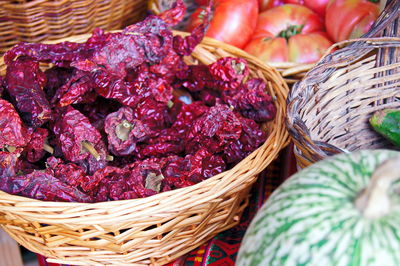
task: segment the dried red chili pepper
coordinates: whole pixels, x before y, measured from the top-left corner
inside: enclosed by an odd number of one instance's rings
[[[205,88],[200,91],[192,93],[194,98],[199,101],[203,102],[205,105],[210,106],[214,106],[221,97],[221,95],[220,91],[212,89]]]
[[[87,179],[86,171],[81,167],[73,163],[65,163],[62,159],[51,156],[47,159],[46,164],[47,167],[45,172],[55,177],[64,183],[73,187],[79,187],[83,181]]]
[[[172,126],[172,128],[176,129],[178,131],[179,137],[183,137],[186,133],[192,126],[193,121],[200,117],[207,112],[210,108],[205,105],[201,102],[198,101],[194,102],[190,103],[192,104],[185,104],[181,107],[180,111],[177,116],[176,120]]]
[[[135,151],[137,143],[143,141],[154,133],[149,129],[149,127],[140,120],[136,119],[132,109],[128,107],[121,107],[117,112],[109,114],[106,118],[105,123],[105,131],[108,137],[109,150],[115,155],[128,155]]]
[[[165,164],[162,169],[162,173],[165,178],[162,181],[163,191],[167,191],[173,189],[185,187],[196,184],[195,183],[187,180],[186,172],[188,171],[187,164],[182,157],[174,156],[170,156],[165,158]]]
[[[214,155],[207,150],[207,147],[202,148],[192,155],[186,155],[185,160],[184,160],[187,164],[188,170],[186,174],[188,180],[195,183],[198,183],[206,179],[211,177],[224,171],[226,167],[225,163],[221,156],[217,155]]]
[[[181,106],[173,124],[170,128],[166,128],[161,130],[157,132],[155,136],[146,140],[144,144],[140,145],[138,153],[138,158],[158,157],[162,157],[175,154],[176,155],[182,154],[185,148],[184,139],[187,131],[191,128],[193,121],[204,114],[209,108],[201,102],[194,102],[187,105],[185,104]]]
[[[64,42],[56,44],[29,43],[21,42],[5,53],[4,60],[7,65],[11,64],[17,57],[22,56],[28,57],[32,60],[44,62],[54,63],[66,61],[70,62],[87,57],[87,50],[85,44],[70,42]]]
[[[241,123],[230,108],[226,105],[217,103],[214,107],[212,107],[204,114],[199,118],[194,121],[185,137],[185,149],[188,154],[193,153],[204,147],[214,154],[223,151],[226,146],[239,139],[242,129]]]
[[[257,122],[263,122],[268,121],[274,118],[276,114],[276,108],[270,95],[268,95],[265,89],[266,85],[261,79],[252,79],[238,87],[223,91],[222,98],[225,103],[233,107],[237,111],[241,113],[244,117],[252,119]]]
[[[69,105],[65,110],[61,111],[53,127],[53,131],[56,137],[58,143],[62,150],[64,156],[68,161],[75,162],[86,159],[91,156],[94,156],[96,160],[100,160],[102,157],[94,148],[98,143],[102,142],[100,133],[91,125],[87,117]]]
[[[25,122],[32,127],[39,127],[52,118],[52,111],[49,103],[44,93],[43,88],[46,81],[46,77],[43,72],[39,68],[39,63],[23,58],[9,63],[6,74],[4,84],[7,91],[16,103],[16,106]]]
[[[26,146],[30,139],[31,131],[26,128],[23,124],[18,114],[14,108],[12,104],[3,99],[0,99],[0,149],[9,148],[22,147]]]
[[[86,173],[91,174],[92,174],[98,170],[103,168],[107,166],[108,165],[108,161],[112,161],[114,157],[107,155],[108,153],[107,149],[103,141],[100,141],[94,145],[92,150],[96,152],[95,153],[91,152],[93,156],[88,156],[86,159],[78,161],[76,163],[85,169]]]
[[[8,176],[2,178],[2,182],[0,182],[0,189],[8,193],[32,198],[40,200],[51,201],[81,202],[93,202],[92,198],[77,189],[62,182],[53,176],[43,171],[34,171],[31,173],[26,175]]]
[[[87,72],[76,70],[70,78],[62,87],[58,89],[55,95],[52,100],[53,103],[58,102],[58,105],[62,107],[67,106],[72,104],[83,103],[90,103],[94,102],[97,96],[96,92],[94,91],[95,85],[93,81]]]
[[[198,26],[192,31],[190,35],[183,38],[183,37],[178,35],[174,37],[173,43],[173,47],[175,51],[178,55],[185,56],[190,55],[193,51],[195,47],[199,44],[204,37],[209,25],[210,21],[211,8],[213,4],[213,1],[211,0],[208,5],[206,9],[204,10],[203,19],[203,23]]]
[[[85,43],[63,42],[55,44],[29,43],[21,42],[8,51],[4,56],[4,62],[8,65],[18,57],[27,57],[31,60],[41,62],[53,63],[59,66],[69,67],[70,62],[81,61],[91,57],[95,51],[104,46],[108,41],[112,33],[106,33],[98,28],[94,30],[93,34]]]
[[[226,169],[226,165],[221,156],[211,154],[206,148],[202,148],[192,155],[187,155],[183,158],[175,156],[170,156],[165,158],[166,162],[162,170],[162,172],[165,178],[163,181],[163,186],[170,189],[185,187],[195,184],[213,176],[222,172]]]
[[[44,72],[47,81],[44,87],[45,95],[49,102],[53,99],[55,95],[57,90],[60,88],[72,77],[73,73],[73,69],[71,68],[66,68],[54,66],[48,69]]]
[[[189,91],[194,92],[200,91],[207,87],[210,88],[216,87],[214,85],[215,81],[212,76],[207,65],[192,65],[186,70],[177,72],[176,77],[182,81],[175,82],[175,88],[182,86],[188,89]]]
[[[118,102],[103,98],[104,97],[97,97],[95,102],[91,103],[73,105],[77,109],[87,117],[92,125],[101,133],[105,136],[104,131],[104,121],[108,114],[118,111],[121,106]]]
[[[239,114],[236,114],[241,123],[242,127],[242,131],[241,135],[239,139],[233,142],[225,148],[223,152],[223,156],[226,162],[230,164],[237,163],[246,157],[264,143],[266,139],[266,134],[257,123],[250,119],[244,118]]]
[[[17,174],[18,170],[18,165],[17,165],[20,155],[21,149],[17,149],[16,151],[12,152],[0,151],[0,187],[2,182],[3,184],[3,178],[7,177],[11,177]]]
[[[138,146],[138,151],[136,156],[141,159],[152,157],[162,157],[175,154],[176,156],[184,151],[183,138],[184,134],[176,129],[174,128],[167,128],[157,132],[157,135],[150,139],[149,139],[142,144]]]
[[[4,89],[3,82],[4,84],[4,79],[1,75],[0,77],[0,98],[3,94]]]
[[[96,201],[116,200],[127,199],[151,196],[155,194],[161,190],[161,185],[163,178],[161,170],[164,161],[157,159],[149,159],[142,161],[138,161],[121,168],[108,166],[95,172],[93,176],[87,178],[87,182],[82,184],[83,191],[87,191],[93,195]]]
[[[158,15],[162,20],[171,26],[173,26],[177,24],[182,20],[184,16],[186,11],[186,7],[183,1],[181,0],[176,0],[169,10],[167,10]]]
[[[140,197],[145,197],[153,195],[161,191],[161,187],[162,181],[164,177],[161,172],[165,160],[154,158],[138,161],[128,165],[123,168],[129,172],[129,177],[126,181],[129,190],[134,192]]]
[[[152,130],[160,130],[168,126],[166,123],[168,122],[168,107],[165,103],[159,102],[151,98],[146,98],[135,108],[133,112],[136,119],[141,120],[145,124]]]
[[[26,153],[25,157],[27,161],[33,163],[37,162],[41,159],[42,159],[46,152],[54,153],[53,152],[53,148],[49,146],[46,142],[47,138],[49,134],[48,130],[44,128],[38,128],[36,129],[35,129],[31,136],[31,139],[25,148],[24,151]]]
[[[91,176],[85,177],[81,183],[82,190],[93,196],[96,202],[105,201],[110,200],[110,185],[118,183],[122,188],[126,186],[124,182],[128,175],[127,171],[117,167],[107,166],[97,171]]]
[[[249,71],[246,59],[241,58],[225,57],[218,60],[212,64],[208,66],[210,73],[213,78],[214,82],[214,88],[217,88],[221,90],[228,90],[237,88],[241,85],[243,80],[249,75]]]

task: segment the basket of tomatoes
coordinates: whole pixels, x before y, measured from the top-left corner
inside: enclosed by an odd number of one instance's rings
[[[289,140],[284,121],[288,88],[278,72],[242,50],[210,38],[203,38],[208,20],[190,33],[174,32],[169,29],[182,19],[184,12],[183,1],[178,1],[171,9],[115,32],[106,32],[98,28],[92,35],[76,36],[50,43],[21,43],[6,52],[1,62],[0,137],[0,226],[23,246],[34,252],[46,256],[52,262],[79,265],[99,265],[164,264],[194,249],[220,232],[236,225],[248,203],[249,191],[258,176],[275,158]],[[210,14],[207,8],[205,18]]]
[[[237,47],[255,56],[264,62],[278,69],[288,83],[293,83],[301,79],[329,49],[333,44],[347,39],[360,37],[370,29],[382,10],[383,3],[376,3],[366,0],[258,0],[214,0],[211,22],[206,35]],[[188,30],[199,24],[202,18],[202,13],[209,0],[187,0],[186,3],[194,10],[192,14],[181,27]],[[152,11],[156,13],[168,7],[174,1],[162,0],[151,0],[149,6]]]

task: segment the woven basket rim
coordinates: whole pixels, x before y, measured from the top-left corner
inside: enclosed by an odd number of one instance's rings
[[[220,182],[229,178],[227,174],[232,173],[241,168],[250,158],[254,157],[261,152],[273,135],[271,133],[275,133],[279,130],[275,128],[272,132],[268,132],[267,140],[263,144],[249,155],[238,163],[232,168],[198,183],[190,186],[159,193],[148,197],[124,200],[119,200],[90,203],[68,202],[59,202],[39,200],[7,193],[3,191],[0,191],[0,195],[5,195],[11,199],[17,201],[20,203],[31,203],[30,206],[60,206],[77,207],[88,206],[92,209],[114,206],[115,205],[128,204],[133,202],[142,203],[148,202],[150,200],[157,200],[166,196],[177,195],[186,193],[204,186],[206,184],[214,182],[216,180],[220,179]],[[276,69],[267,65],[254,56],[250,55],[238,48],[209,37],[204,37],[201,43],[203,45],[229,48],[227,49],[234,51],[236,56],[244,57],[253,61],[259,66],[270,69],[273,75],[280,77],[280,75]],[[285,127],[285,124],[283,120],[281,131],[283,131],[278,141],[273,143],[273,149],[270,156],[273,156],[272,160],[278,155],[279,151],[289,144],[289,135]],[[67,41],[73,41],[77,42],[84,41],[92,35],[90,34],[81,34],[60,39],[60,40],[45,41],[44,43],[55,43]],[[280,109],[281,109],[282,117],[284,121],[286,111],[285,106],[277,106],[277,115],[272,121],[266,122],[275,124]],[[282,82],[282,87],[284,95],[288,95],[289,89],[286,83]],[[179,35],[186,36],[191,33],[173,30],[174,35]],[[254,175],[258,171],[248,170],[249,175]],[[4,64],[4,58],[3,55],[0,59],[0,65]],[[6,207],[7,211],[15,207]],[[113,30],[112,32],[120,32],[120,30]],[[0,213],[3,208],[5,207],[0,206]],[[216,198],[219,194],[215,194]]]

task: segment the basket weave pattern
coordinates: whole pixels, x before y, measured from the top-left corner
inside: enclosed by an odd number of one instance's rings
[[[231,169],[193,186],[162,193],[146,198],[96,203],[75,203],[45,202],[8,194],[0,191],[0,226],[22,245],[34,252],[42,254],[54,262],[81,265],[97,265],[164,264],[184,254],[200,245],[214,236],[219,232],[235,226],[248,202],[248,193],[258,174],[269,165],[288,142],[288,134],[284,126],[285,102],[288,91],[288,87],[277,71],[263,64],[255,58],[238,49],[208,38],[205,38],[197,47],[191,56],[184,59],[191,64],[209,64],[224,56],[242,57],[248,61],[251,77],[260,77],[266,81],[268,92],[275,98],[278,110],[276,118],[264,125],[268,135],[266,142],[258,149]],[[62,40],[77,41],[84,41],[88,36],[87,35]]]
[[[349,45],[327,56],[314,68],[308,73],[302,81],[295,84],[288,98],[288,110],[287,125],[291,136],[295,144],[295,154],[298,166],[302,168],[333,154],[363,149],[394,148],[391,144],[373,130],[368,121],[375,111],[388,108],[400,108],[400,30],[398,26],[400,9],[400,1],[390,1],[373,28],[364,38],[350,41]]]
[[[32,42],[40,42],[44,40],[54,40],[64,38],[69,36],[87,33],[91,32],[95,27],[100,27],[106,30],[119,29],[125,26],[133,23],[143,18],[146,11],[146,0],[104,0],[100,1],[92,0],[32,0],[34,1],[24,0],[15,1],[7,0],[0,0],[0,54],[21,41]]]

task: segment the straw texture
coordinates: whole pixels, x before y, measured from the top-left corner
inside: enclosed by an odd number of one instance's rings
[[[390,1],[373,28],[364,38],[344,42],[336,45],[348,44],[347,46],[327,56],[305,76],[303,80],[295,84],[288,98],[288,110],[287,125],[291,136],[295,144],[295,154],[298,166],[302,168],[333,154],[361,149],[390,148],[395,148],[371,128],[368,120],[375,111],[388,108],[400,108],[400,34],[399,23],[400,1]]]
[[[234,226],[239,222],[242,212],[248,203],[248,193],[258,174],[269,165],[288,142],[288,134],[285,128],[285,102],[288,91],[288,87],[276,70],[265,65],[257,59],[236,48],[206,37],[190,57],[186,57],[187,62],[193,64],[209,64],[224,56],[242,57],[248,61],[251,77],[260,77],[266,81],[268,91],[276,100],[278,111],[275,119],[264,125],[269,136],[265,143],[258,149],[231,169],[193,186],[158,194],[147,198],[97,203],[61,203],[40,201],[0,192],[0,226],[21,244],[32,251],[50,258],[51,262],[65,263],[77,265],[116,265],[147,264],[158,265],[166,263],[192,250],[222,231]],[[88,35],[61,40],[84,41]]]
[[[21,41],[32,42],[40,42],[46,40],[54,40],[74,35],[88,33],[92,31],[95,27],[100,27],[106,30],[120,29],[125,26],[140,20],[145,16],[146,8],[146,1],[142,0],[103,0],[101,1],[91,0],[0,0],[0,54],[6,51],[7,49]]]

